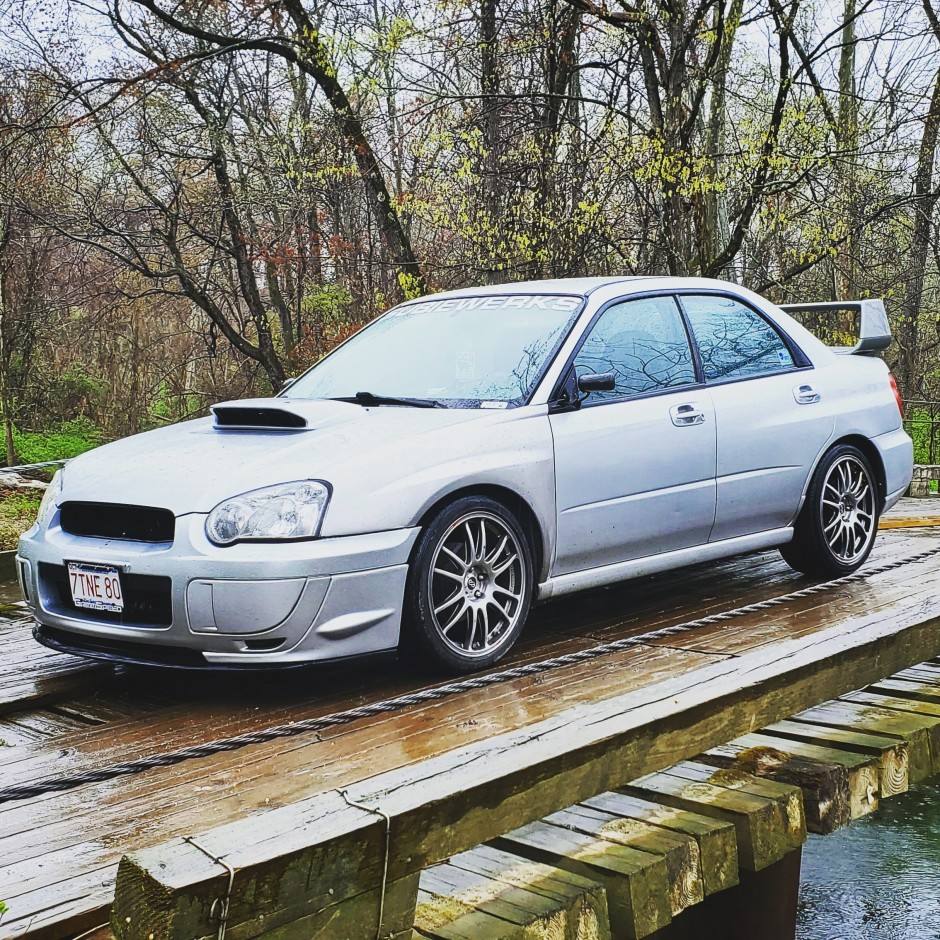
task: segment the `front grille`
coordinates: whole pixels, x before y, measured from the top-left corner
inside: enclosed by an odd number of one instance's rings
[[[64,531],[73,535],[112,539],[120,539],[144,542],[172,542],[175,534],[175,518],[172,512],[165,509],[127,505],[90,502],[65,502],[60,509],[60,525]]]
[[[65,566],[46,563],[39,563],[39,575],[49,609],[54,612],[87,620],[133,626],[169,626],[172,622],[171,581],[170,577],[120,573],[121,587],[125,606],[123,612],[99,611],[76,606],[72,600],[68,572]]]

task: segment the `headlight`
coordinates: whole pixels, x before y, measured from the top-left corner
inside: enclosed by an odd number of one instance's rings
[[[40,528],[45,528],[48,524],[56,508],[57,502],[62,490],[62,471],[58,469],[47,487],[41,501],[37,516],[36,523]]]
[[[330,494],[330,485],[320,481],[298,481],[254,490],[226,500],[216,506],[209,514],[206,521],[206,531],[209,539],[216,544],[225,545],[244,540],[290,540],[314,538],[318,535]]]

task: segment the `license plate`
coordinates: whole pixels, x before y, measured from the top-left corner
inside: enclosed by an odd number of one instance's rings
[[[120,612],[124,610],[124,604],[119,571],[116,567],[84,563],[69,562],[67,566],[72,600],[76,607],[101,611]]]

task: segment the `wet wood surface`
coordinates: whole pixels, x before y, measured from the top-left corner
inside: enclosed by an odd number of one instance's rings
[[[11,911],[0,925],[0,936],[63,936],[66,930],[89,929],[104,920],[113,893],[116,865],[122,854],[336,790],[399,768],[414,766],[585,705],[657,685],[736,658],[767,645],[845,625],[896,617],[899,610],[923,611],[938,587],[935,561],[902,568],[848,586],[581,664],[322,732],[273,742],[25,802],[0,805],[0,883]],[[26,708],[7,708],[0,731],[14,746],[0,748],[0,778],[4,784],[78,771],[342,709],[436,682],[392,663],[362,670],[354,666],[274,676],[196,676],[152,670],[90,666],[32,645],[27,625],[10,621],[0,631],[0,655],[8,648],[27,674],[25,679],[4,667],[0,686],[21,690]],[[808,583],[785,566],[773,552],[649,578],[541,607],[512,662],[536,660],[787,593]],[[930,529],[884,533],[869,565],[904,557],[940,542]]]

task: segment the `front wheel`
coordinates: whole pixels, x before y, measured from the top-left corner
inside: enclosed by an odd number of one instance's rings
[[[835,447],[824,456],[811,481],[805,503],[795,524],[793,541],[779,550],[790,567],[815,577],[837,578],[852,573],[862,565],[870,553],[877,533],[879,501],[877,486],[869,461],[859,449],[851,445],[843,444]]]
[[[410,572],[406,592],[403,646],[454,672],[467,672],[488,667],[502,658],[516,641],[528,615],[533,592],[534,574],[529,544],[516,517],[500,503],[486,497],[464,497],[441,512],[421,535]]]

